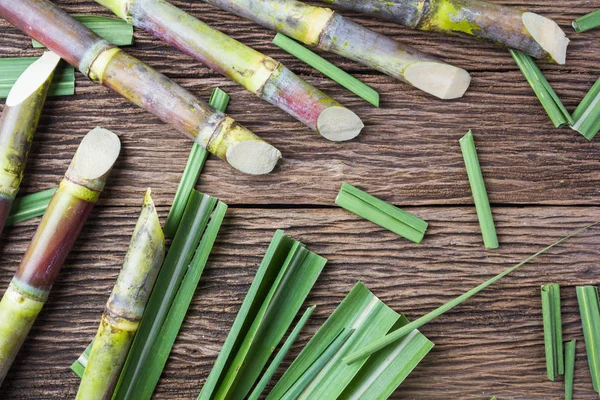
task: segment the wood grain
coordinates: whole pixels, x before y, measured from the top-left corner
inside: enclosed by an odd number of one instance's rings
[[[498,251],[484,251],[475,214],[471,207],[421,207],[406,209],[431,222],[423,245],[416,245],[340,209],[305,209],[265,210],[234,208],[230,210],[194,300],[156,393],[156,399],[192,398],[196,396],[216,357],[275,229],[281,229],[330,260],[306,303],[319,306],[294,349],[294,355],[339,303],[357,280],[361,280],[390,306],[413,319],[438,306],[590,221],[600,219],[600,207],[511,207],[494,209],[501,245]],[[394,399],[456,399],[482,399],[496,395],[500,399],[558,399],[563,389],[561,382],[550,383],[546,378],[539,287],[544,283],[559,282],[562,286],[565,339],[582,338],[574,285],[600,283],[597,261],[600,257],[599,227],[574,238],[421,329],[437,346],[394,395]],[[135,223],[136,210],[129,207],[99,207],[93,213],[59,278],[50,298],[0,392],[0,398],[23,399],[73,398],[78,381],[67,368],[93,336],[104,304],[113,285]],[[7,230],[10,241],[3,246],[0,267],[2,282],[8,281],[36,225],[36,220]],[[594,399],[582,340],[578,346],[575,385],[577,399]],[[168,210],[161,208],[161,218]]]
[[[600,218],[600,143],[590,142],[568,129],[555,130],[506,50],[464,37],[418,32],[342,10],[344,15],[470,71],[474,82],[463,99],[446,103],[358,64],[327,53],[322,55],[379,90],[382,108],[376,109],[271,44],[273,33],[201,2],[177,0],[173,3],[215,27],[276,58],[363,117],[366,127],[358,139],[348,143],[330,143],[278,110],[149,35],[136,31],[136,44],[127,50],[205,99],[217,85],[233,96],[228,112],[281,150],[285,158],[273,174],[262,177],[243,176],[216,159],[209,159],[198,188],[232,205],[183,327],[156,392],[155,399],[195,399],[210,370],[275,229],[282,229],[330,260],[307,303],[319,305],[294,349],[295,355],[359,279],[388,304],[413,320],[575,229]],[[126,251],[146,186],[151,186],[163,222],[175,192],[191,143],[154,117],[78,74],[76,96],[49,99],[30,157],[22,194],[58,185],[82,136],[97,124],[117,132],[123,141],[122,154],[101,198],[58,279],[49,300],[0,391],[0,399],[73,399],[79,382],[68,368],[93,336]],[[563,384],[546,380],[539,285],[552,282],[562,284],[565,339],[578,338],[575,399],[595,399],[586,360],[574,286],[600,283],[600,227],[572,239],[421,329],[437,345],[392,397],[396,399],[561,399]],[[574,18],[600,7],[600,1],[501,0],[497,2],[538,12],[557,20],[572,40],[567,66],[538,63],[570,111],[574,108],[597,78],[600,59],[599,30],[576,35],[569,24]],[[413,244],[332,205],[336,194],[346,180],[431,222],[423,244]],[[457,139],[473,128],[501,243],[499,250],[484,250]],[[0,237],[0,278],[6,287],[39,222],[39,218],[5,230]],[[30,56],[40,54],[21,33],[0,19],[0,57]],[[57,0],[69,13],[111,14],[90,0]]]

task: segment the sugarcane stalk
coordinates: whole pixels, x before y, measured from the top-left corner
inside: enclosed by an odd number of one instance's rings
[[[103,188],[109,173],[120,151],[120,141],[114,133],[101,128],[95,128],[84,137],[65,175],[52,199],[22,260],[0,303],[0,385],[3,380],[36,318],[47,298],[56,277]]]
[[[357,136],[364,125],[358,116],[296,75],[276,60],[253,49],[211,27],[164,0],[96,0],[96,2],[107,7],[117,15],[123,15],[125,20],[161,39],[216,71],[228,77],[259,97],[280,108],[312,129],[317,131],[326,138],[335,141],[348,140]]]
[[[236,122],[230,117],[216,110],[165,76],[101,38],[48,0],[24,0],[16,2],[12,0],[0,0],[0,16],[60,56],[94,81],[112,89],[135,104],[144,108],[182,132],[238,170],[250,174],[265,174],[272,170],[281,156],[279,151]]]
[[[359,62],[409,84],[441,99],[454,99],[462,96],[470,84],[470,75],[463,69],[452,66],[354,22],[326,8],[313,6],[294,0],[203,0],[206,2],[256,22],[267,28],[280,32],[305,44],[323,49]]]
[[[545,59],[561,64],[565,64],[567,46],[569,42],[564,33],[555,21],[537,14],[478,0],[322,0],[322,1],[399,23],[413,29],[464,34],[488,40],[519,50],[536,58]]]
[[[136,226],[121,270],[102,317],[77,395],[77,399],[110,399],[112,395],[132,342],[164,258],[165,252],[164,236],[149,188]]]
[[[19,189],[23,176],[28,155],[54,73],[60,59],[57,55],[51,52],[46,52],[23,72],[11,90],[7,98],[4,110],[0,119],[0,234],[3,229],[14,199]]]

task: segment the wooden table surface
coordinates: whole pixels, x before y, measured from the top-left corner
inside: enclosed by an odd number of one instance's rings
[[[359,279],[389,305],[413,320],[575,229],[600,218],[600,142],[590,142],[569,129],[554,129],[506,49],[471,39],[412,31],[350,12],[341,12],[367,25],[470,71],[473,83],[464,98],[454,101],[437,100],[401,82],[329,53],[326,57],[380,91],[381,108],[373,107],[271,44],[272,32],[198,1],[174,1],[178,6],[245,43],[276,58],[361,116],[366,126],[359,138],[347,143],[330,143],[292,118],[142,31],[135,31],[136,44],[127,50],[206,100],[217,85],[233,96],[227,112],[280,149],[284,158],[272,175],[257,177],[245,176],[213,157],[208,161],[197,188],[221,199],[231,207],[155,395],[156,399],[193,399],[198,393],[214,362],[275,229],[281,229],[330,260],[306,303],[319,305],[293,350],[296,354]],[[104,306],[121,266],[146,188],[150,185],[163,222],[166,216],[192,144],[173,129],[104,88],[91,84],[78,72],[76,96],[49,99],[29,158],[22,194],[57,186],[82,136],[97,125],[119,133],[123,150],[108,184],[60,274],[50,296],[0,391],[1,399],[67,399],[75,396],[79,381],[68,368],[94,336]],[[600,228],[595,228],[567,242],[421,329],[437,345],[394,394],[393,399],[560,399],[563,395],[563,381],[551,382],[546,379],[539,285],[553,282],[562,284],[564,340],[578,339],[574,398],[594,400],[575,293],[575,285],[600,284]],[[597,77],[600,60],[600,32],[575,34],[569,23],[575,18],[600,7],[600,0],[501,0],[502,4],[523,8],[554,18],[571,38],[567,66],[538,63],[568,109],[573,110]],[[342,182],[350,182],[427,220],[431,225],[422,244],[416,245],[335,206],[333,202]],[[458,142],[468,129],[473,129],[501,244],[499,250],[484,250]],[[0,275],[4,291],[36,228],[39,218],[5,229],[0,240]],[[0,20],[0,56],[13,57],[40,55],[22,33]],[[62,0],[56,2],[71,13],[110,14],[91,0]]]

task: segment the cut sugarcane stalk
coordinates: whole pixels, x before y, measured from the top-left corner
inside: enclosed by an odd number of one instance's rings
[[[553,243],[499,274],[493,277],[436,309],[412,322],[388,334],[384,337],[371,343],[364,348],[349,355],[343,360],[349,364],[359,362],[363,359],[381,350],[404,337],[414,329],[417,329],[480,292],[504,277],[554,247],[578,234],[599,224],[600,222],[596,222],[577,230]]]
[[[164,0],[95,0],[125,19],[131,21],[133,25],[150,33],[163,40],[218,72],[228,77],[259,97],[280,108],[329,140],[340,141],[352,139],[359,134],[364,125],[358,116],[296,75],[276,60],[259,52],[212,28]]]
[[[210,152],[225,160],[233,167],[245,173],[257,175],[270,172],[275,166],[281,155],[277,149],[267,143],[223,113],[216,110],[165,76],[101,38],[48,0],[24,0],[17,2],[10,0],[0,0],[0,15],[12,24],[56,53],[91,79],[112,89],[135,104],[146,109],[181,132],[193,138]]]
[[[103,188],[109,173],[120,152],[120,141],[114,133],[101,128],[95,128],[84,137],[57,191],[53,197],[28,248],[14,277],[0,302],[0,382],[3,380],[36,318],[44,304],[57,275]]]
[[[333,4],[396,22],[413,29],[451,33],[460,33],[490,40],[526,53],[534,57],[547,59],[561,64],[565,63],[567,46],[569,42],[561,28],[552,20],[537,14],[478,0],[399,0],[384,1],[380,0],[321,0],[327,3]]]
[[[295,0],[203,0],[206,2],[251,20],[273,30],[280,32],[305,44],[338,54],[371,67],[442,99],[452,99],[461,97],[470,85],[470,76],[465,70],[446,64],[439,60],[356,23],[328,9],[305,4]]]
[[[0,58],[0,98],[6,98],[13,86],[24,71],[33,63],[37,61],[40,57],[23,57],[21,58]],[[49,88],[47,96],[63,96],[75,94],[75,79],[74,68],[70,65],[63,61],[59,63],[54,73],[52,81]]]
[[[3,229],[11,209],[12,203],[19,189],[23,177],[28,155],[38,124],[54,72],[60,60],[58,56],[51,52],[46,52],[42,57],[28,67],[19,78],[9,93],[4,110],[0,119],[0,234]]]
[[[148,300],[164,258],[165,250],[165,242],[159,219],[148,188],[140,215],[137,223],[121,270],[102,317],[77,394],[77,399],[107,399],[111,397]]]

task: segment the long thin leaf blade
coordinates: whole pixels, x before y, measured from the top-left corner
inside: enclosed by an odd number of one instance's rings
[[[18,197],[13,201],[10,212],[5,224],[7,226],[13,225],[30,219],[36,217],[43,215],[49,203],[57,188],[53,188],[30,194],[20,197]]]
[[[436,309],[399,329],[387,335],[382,339],[374,341],[360,350],[355,352],[344,359],[346,363],[354,363],[380,350],[403,337],[415,329],[417,329],[468,299],[509,274],[515,270],[556,246],[576,235],[596,225],[600,222],[595,222],[568,235],[558,240],[501,273]]]
[[[598,297],[598,291],[596,287],[592,286],[578,286],[576,289],[582,323],[587,356],[594,389],[596,392],[600,393],[600,301]]]
[[[576,340],[573,340],[564,344],[565,352],[565,400],[573,400],[573,387],[574,375],[576,352]]]
[[[248,398],[248,400],[258,400],[264,390],[268,384],[270,380],[298,337],[302,329],[313,312],[316,307],[315,304],[307,309],[273,360]]]
[[[40,57],[27,57],[25,58],[0,58],[0,98],[6,98],[16,81],[29,66]],[[75,94],[75,81],[74,68],[62,60],[55,70],[51,84],[48,90],[48,96],[62,96]]]
[[[562,335],[561,302],[560,304],[560,286],[557,284],[548,284],[541,287],[544,334],[544,339],[546,359],[547,373],[549,380],[554,381],[556,376],[564,374],[564,359]]]

